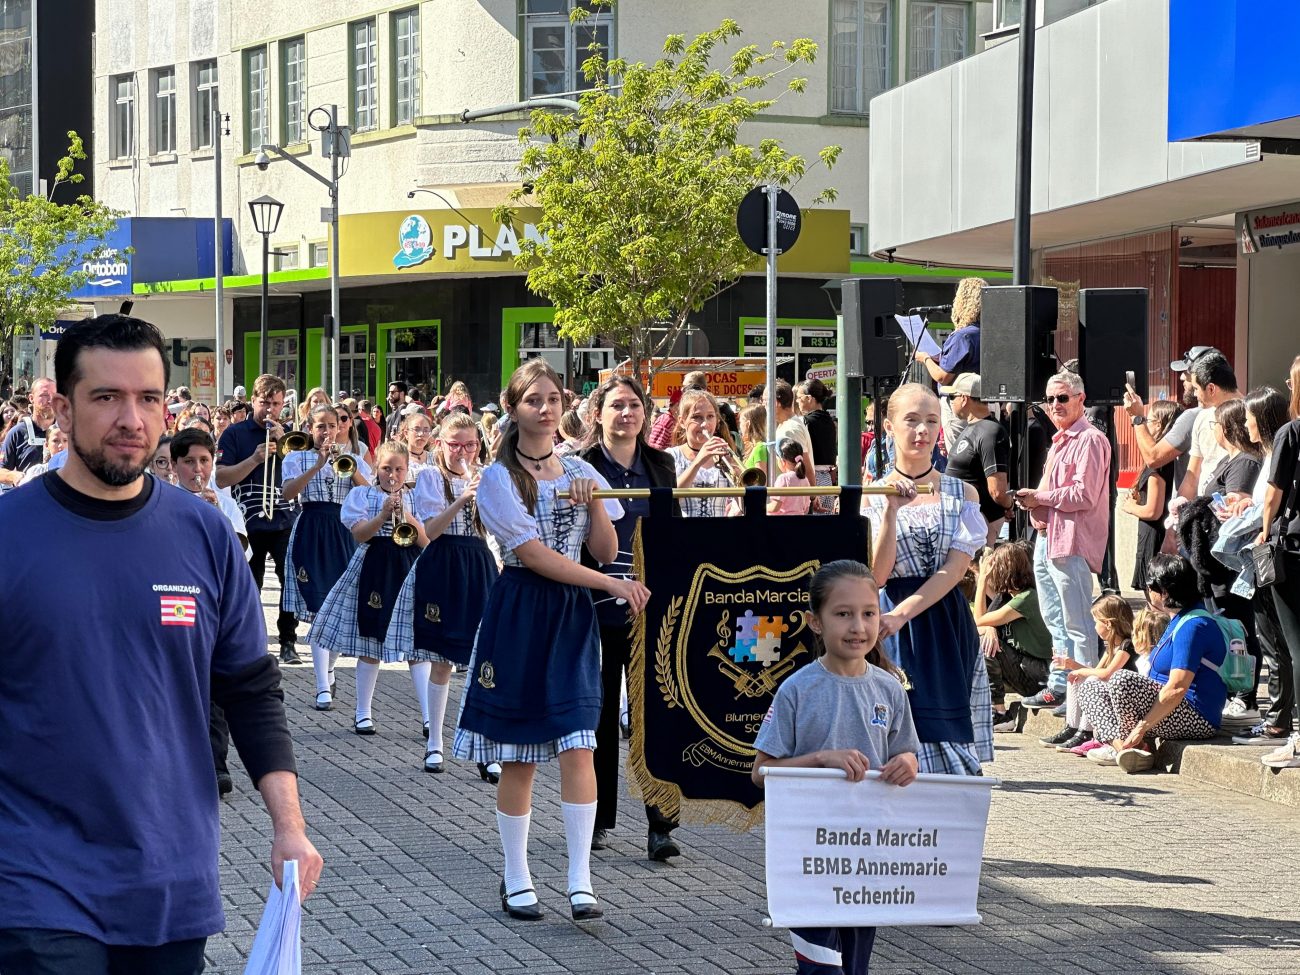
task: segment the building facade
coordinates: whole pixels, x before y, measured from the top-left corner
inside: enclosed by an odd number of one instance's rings
[[[981,47],[980,33],[991,25],[992,4],[970,0],[815,0],[796,21],[779,0],[694,4],[678,0],[625,0],[580,25],[569,22],[574,0],[479,0],[469,3],[320,0],[312,4],[232,0],[102,0],[96,5],[95,166],[99,198],[134,215],[208,217],[215,211],[215,145],[222,143],[222,210],[233,222],[234,256],[226,283],[225,390],[267,367],[302,390],[320,381],[330,257],[325,188],[281,159],[257,166],[258,147],[273,142],[317,172],[327,172],[313,110],[333,104],[351,131],[351,152],[340,183],[341,388],[373,395],[396,377],[444,389],[451,377],[467,380],[480,400],[493,394],[521,358],[542,353],[562,364],[563,353],[544,302],[530,294],[508,257],[479,255],[476,263],[393,266],[402,221],[415,216],[431,225],[465,224],[465,253],[480,250],[467,235],[483,233],[495,247],[498,229],[483,216],[517,188],[522,112],[465,125],[461,111],[574,92],[585,85],[579,65],[593,41],[619,58],[652,61],[669,34],[695,35],[732,16],[744,29],[743,44],[810,36],[821,48],[803,96],[787,96],[743,133],[747,139],[779,138],[788,149],[812,158],[826,144],[843,146],[842,162],[831,174],[814,167],[796,192],[805,200],[834,185],[840,199],[804,233],[814,264],[792,252],[782,268],[781,315],[792,355],[816,352],[835,319],[821,284],[851,273],[868,273],[868,104],[877,92],[953,63]],[[755,276],[709,304],[678,351],[736,356],[755,349],[753,325],[763,316],[762,278]],[[138,311],[169,329],[213,318],[212,280],[141,282],[137,276]],[[268,362],[260,361],[260,237],[253,229],[246,202],[265,193],[286,205],[271,244]],[[574,383],[613,363],[613,349],[597,345],[573,352]],[[944,290],[953,279],[920,266],[903,270]]]

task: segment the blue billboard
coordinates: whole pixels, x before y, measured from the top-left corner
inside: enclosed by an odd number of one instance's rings
[[[1168,123],[1169,142],[1205,137],[1300,116],[1300,79],[1286,53],[1300,34],[1300,5],[1291,0],[1170,0]]]
[[[211,219],[180,217],[137,217],[120,219],[115,229],[100,242],[96,257],[84,263],[81,268],[91,276],[86,284],[71,295],[74,299],[93,300],[132,295],[135,284],[212,278],[215,273],[213,224]],[[223,269],[230,270],[233,250],[233,225],[228,218],[223,223]]]

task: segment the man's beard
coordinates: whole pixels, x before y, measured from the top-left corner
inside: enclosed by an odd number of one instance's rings
[[[133,483],[147,471],[152,458],[148,454],[143,462],[138,465],[117,464],[109,462],[102,448],[95,450],[84,450],[77,442],[71,431],[69,431],[70,448],[74,450],[82,462],[93,475],[106,485],[112,487],[124,487]]]
[[[1186,409],[1196,408],[1199,404],[1195,391],[1191,386],[1184,385],[1182,395],[1182,404]]]

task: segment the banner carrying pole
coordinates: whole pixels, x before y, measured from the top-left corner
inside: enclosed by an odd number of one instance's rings
[[[672,488],[672,495],[676,498],[745,497],[749,487],[713,487],[709,488]],[[772,497],[807,496],[838,496],[843,489],[839,486],[808,486],[804,487],[780,487],[764,488],[766,495]],[[651,497],[651,489],[624,488],[620,489],[598,489],[592,492],[593,499],[642,499]],[[899,492],[898,486],[894,484],[881,484],[860,487],[862,494],[894,495]],[[914,485],[918,494],[932,494],[934,489],[932,485]],[[557,492],[557,497],[571,501],[570,491]]]

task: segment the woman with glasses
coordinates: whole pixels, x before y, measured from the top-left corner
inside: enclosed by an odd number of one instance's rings
[[[495,560],[486,543],[475,500],[481,469],[476,462],[480,446],[477,426],[469,415],[457,412],[444,418],[428,464],[418,474],[412,496],[412,511],[423,524],[430,541],[399,590],[384,643],[383,662],[408,661],[426,733],[424,769],[432,774],[444,771],[444,719],[454,665],[467,666],[489,591],[498,574]],[[498,763],[479,764],[480,777],[495,784],[501,771]]]
[[[149,472],[161,480],[174,484],[176,483],[170,453],[170,443],[173,438],[169,435],[164,435],[159,441],[150,465]]]

